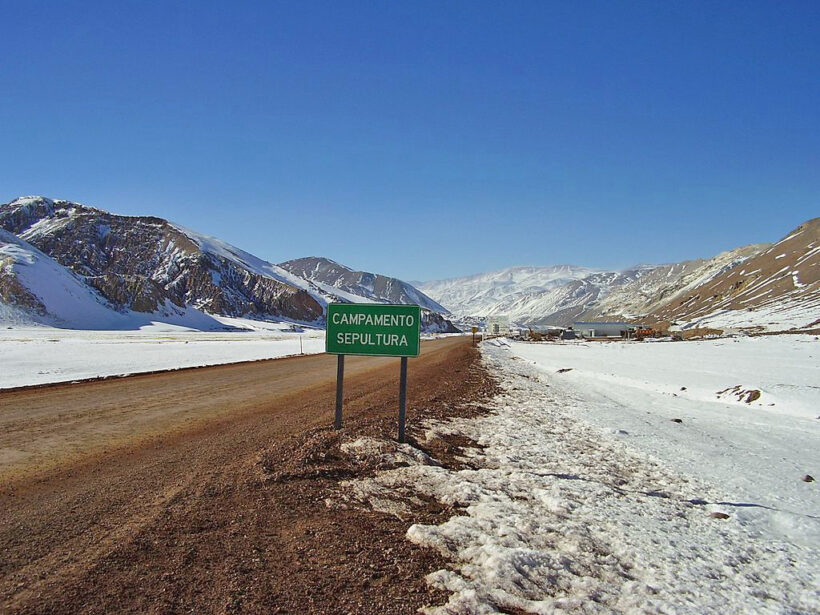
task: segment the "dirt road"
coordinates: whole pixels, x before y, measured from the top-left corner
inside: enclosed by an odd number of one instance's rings
[[[395,429],[398,359],[350,358],[346,361],[345,431],[331,431],[335,385],[335,357],[320,355],[0,393],[0,560],[0,612],[41,613],[86,612],[125,612],[408,613],[443,598],[425,586],[423,575],[444,565],[435,554],[419,550],[402,538],[409,522],[371,512],[335,509],[324,502],[344,478],[363,471],[350,465],[339,452],[339,441],[362,434],[391,435]],[[423,344],[422,356],[410,361],[408,434],[420,416],[450,413],[464,401],[480,399],[490,385],[467,338],[451,338]],[[432,503],[416,520],[431,520],[449,512]]]

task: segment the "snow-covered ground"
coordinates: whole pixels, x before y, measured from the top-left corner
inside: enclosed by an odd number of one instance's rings
[[[803,482],[803,475],[820,475],[820,343],[808,335],[673,343],[529,344],[494,341],[483,344],[485,361],[498,376],[504,391],[491,405],[492,413],[428,426],[428,437],[453,432],[469,436],[485,448],[468,449],[466,460],[476,469],[446,470],[401,447],[397,453],[404,465],[351,484],[345,496],[397,514],[420,493],[463,508],[463,514],[438,525],[412,525],[407,538],[440,551],[452,564],[428,577],[429,583],[452,592],[449,604],[433,613],[554,612],[597,613],[820,613],[820,490],[817,482]],[[763,392],[759,399],[749,404],[716,392],[738,385]],[[346,446],[350,455],[378,444],[362,439]]]
[[[325,352],[325,331],[287,322],[274,322],[216,316],[208,316],[226,331],[201,331],[164,322],[154,322],[136,330],[110,331],[61,329],[44,326],[16,326],[0,325],[0,389],[120,375],[275,358],[302,354],[314,354]],[[464,334],[422,334],[423,341]]]
[[[101,376],[108,376],[264,359],[293,355],[325,352],[325,330],[304,329],[290,330],[290,323],[273,323],[221,317],[214,317],[224,324],[245,329],[234,332],[201,332],[165,324],[134,331],[85,331],[44,327],[0,328],[0,389],[20,386],[76,380]]]
[[[811,336],[775,336],[718,339],[680,343],[648,343],[512,344],[513,355],[530,361],[552,377],[551,383],[586,420],[608,430],[635,447],[688,474],[721,486],[730,500],[753,505],[738,508],[737,512],[744,522],[762,532],[781,533],[791,540],[820,544],[820,524],[810,516],[820,514],[820,493],[798,479],[808,473],[820,478],[820,343]],[[750,391],[760,391],[760,398],[747,404]],[[569,368],[573,370],[559,374],[556,370]]]

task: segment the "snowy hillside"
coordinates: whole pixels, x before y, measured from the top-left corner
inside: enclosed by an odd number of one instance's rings
[[[665,329],[670,323],[680,321],[683,327],[756,328],[763,330],[805,329],[820,323],[820,218],[806,223],[775,245],[754,244],[723,252],[715,257],[662,265],[643,265],[620,271],[602,272],[571,266],[541,267],[518,267],[474,276],[422,283],[418,286],[461,318],[507,315],[513,323],[528,326],[567,326],[578,320],[612,320],[645,321]]]
[[[118,311],[95,290],[86,284],[75,274],[15,235],[0,229],[0,322],[18,325],[34,324],[77,329],[136,329],[160,322],[182,327],[200,330],[225,329],[224,325],[210,316],[192,308],[182,308],[169,304],[149,313],[128,310]]]
[[[628,320],[641,319],[651,312],[678,299],[692,289],[713,279],[740,263],[768,248],[768,244],[755,244],[724,252],[711,259],[700,259],[671,264],[656,266],[637,279],[621,286],[596,303],[593,308],[581,315],[580,320]]]
[[[201,250],[195,241],[165,220],[144,216],[121,216],[66,201],[56,201],[40,197],[25,197],[0,207],[0,226],[24,239],[74,274],[104,297],[116,310],[152,313],[172,305],[180,309],[194,308],[212,314],[227,316],[275,317],[309,322],[319,319],[323,314],[322,306],[305,291],[265,272],[258,273],[249,269],[239,259]]]
[[[806,329],[820,325],[820,218],[816,218],[801,225],[780,241],[739,264],[722,272],[706,282],[689,289],[675,300],[654,311],[650,316],[657,321],[676,322],[685,328],[696,327],[762,329],[769,330]]]
[[[517,267],[475,276],[428,282],[421,285],[423,289],[461,317],[479,317],[506,315],[515,323],[532,326],[544,325],[567,326],[604,298],[615,294],[621,288],[635,282],[654,270],[654,266],[638,266],[627,270],[606,272],[581,267],[563,265],[550,267]]]
[[[71,272],[23,240],[0,228],[0,319],[6,322],[51,324],[73,322],[80,328],[85,324],[96,321],[109,322],[115,314],[105,300],[86,285]]]

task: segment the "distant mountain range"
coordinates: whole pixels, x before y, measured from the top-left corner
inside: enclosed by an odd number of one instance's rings
[[[460,317],[479,316],[487,316],[499,313],[508,314],[514,312],[513,305],[517,302],[531,296],[555,289],[598,272],[597,270],[569,265],[538,267],[514,267],[497,271],[464,277],[416,283],[418,288],[447,307],[450,312]]]
[[[199,329],[225,328],[214,316],[288,320],[321,325],[328,301],[414,303],[423,307],[423,326],[427,331],[456,332],[443,307],[402,281],[372,273],[356,272],[326,259],[308,258],[275,265],[223,242],[151,216],[125,217],[71,202],[40,197],[24,197],[0,206],[0,321],[19,324],[36,323],[70,328],[129,329],[156,321]]]
[[[820,218],[803,224],[774,246],[767,244],[749,245],[722,253],[710,259],[701,259],[662,265],[642,265],[620,271],[598,271],[572,266],[542,267],[516,267],[473,276],[418,283],[418,288],[449,309],[457,319],[474,320],[489,316],[508,315],[513,322],[526,326],[567,326],[578,320],[624,320],[666,327],[674,323],[679,326],[771,330],[806,329],[817,327],[820,314]]]
[[[128,329],[159,322],[198,329],[222,329],[229,318],[274,319],[322,325],[328,301],[420,304],[426,331],[456,332],[450,318],[467,323],[489,316],[508,315],[513,322],[526,326],[566,326],[577,320],[625,320],[667,326],[769,330],[807,330],[820,325],[820,218],[805,223],[776,244],[747,245],[709,258],[662,265],[641,265],[621,271],[605,271],[576,266],[516,267],[478,275],[413,284],[379,274],[354,270],[324,257],[309,257],[273,264],[219,240],[154,217],[117,215],[68,201],[26,196],[0,206],[0,323],[35,323],[72,328]]]

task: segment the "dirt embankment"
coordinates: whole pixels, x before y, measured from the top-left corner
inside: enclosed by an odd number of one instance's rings
[[[419,606],[443,601],[446,597],[426,587],[424,575],[444,565],[436,553],[419,549],[403,538],[409,523],[439,520],[453,513],[432,502],[413,519],[400,520],[380,513],[326,506],[325,500],[338,492],[340,480],[370,471],[349,461],[339,450],[340,442],[363,435],[395,437],[399,360],[356,359],[346,364],[345,430],[332,432],[334,358],[325,356],[200,370],[76,386],[73,397],[60,388],[26,392],[32,399],[0,395],[0,418],[15,411],[16,404],[39,399],[38,422],[28,427],[52,432],[58,455],[30,455],[0,487],[0,611],[10,613],[215,612],[256,613],[414,613]],[[468,339],[458,338],[424,344],[423,356],[410,362],[408,436],[420,436],[420,418],[465,413],[464,402],[480,401],[494,392],[493,382],[481,367]],[[82,454],[58,438],[61,420],[74,432],[72,443],[87,442],[92,453]],[[462,442],[436,442],[431,453],[446,461]],[[293,369],[295,374],[330,373],[313,383],[294,377],[276,381],[276,373]],[[129,411],[116,412],[116,398],[137,418],[129,422]],[[17,438],[26,438],[26,429],[17,422]],[[41,396],[56,394],[51,408]],[[115,437],[110,430],[111,421],[121,424]],[[83,399],[68,409],[58,404]],[[86,418],[72,423],[73,412]]]

